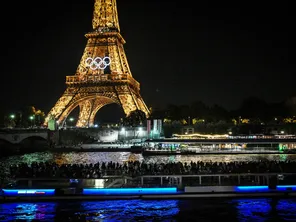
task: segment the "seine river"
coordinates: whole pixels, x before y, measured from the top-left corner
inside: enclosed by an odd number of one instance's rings
[[[95,201],[47,202],[36,202],[32,203],[26,202],[0,204],[0,221],[91,221],[144,221],[178,221],[185,222],[196,221],[200,222],[207,221],[227,221],[231,222],[240,221],[244,222],[283,221],[296,221],[296,199],[271,199],[267,198],[253,199],[222,199],[179,200],[119,200]]]
[[[0,221],[104,221],[214,221],[218,220],[237,221],[296,221],[296,199],[272,199],[268,198],[248,199],[219,199],[177,200],[113,200],[103,201],[39,202],[0,203]],[[59,164],[84,163],[95,163],[105,161],[123,162],[129,160],[135,160],[151,162],[174,162],[178,161],[182,162],[199,161],[225,162],[236,161],[249,161],[272,160],[283,161],[287,160],[292,161],[296,161],[296,154],[263,154],[229,155],[200,155],[154,156],[144,157],[140,154],[133,154],[126,152],[120,153],[114,152],[110,153],[104,152],[77,152],[61,153],[41,152],[0,158],[0,163],[1,171],[6,173],[10,164],[15,164],[22,162],[30,163],[36,161],[53,161]]]
[[[204,155],[182,155],[162,156],[164,155],[156,156],[143,156],[140,154],[133,154],[129,152],[55,152],[39,152],[27,154],[18,155],[2,158],[0,158],[0,162],[1,166],[6,166],[12,164],[16,164],[22,162],[31,163],[35,161],[39,162],[42,161],[51,161],[55,162],[59,164],[69,164],[76,163],[80,164],[103,162],[107,162],[112,161],[121,163],[128,160],[135,160],[149,162],[184,162],[197,161],[210,162],[208,161],[217,162],[247,161],[273,160],[280,161],[296,161],[296,154],[238,154],[228,155],[222,154],[214,155],[210,154]]]

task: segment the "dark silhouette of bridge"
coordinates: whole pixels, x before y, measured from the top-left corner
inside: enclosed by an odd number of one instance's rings
[[[22,142],[23,140],[31,138],[36,138],[48,140],[49,138],[49,133],[47,129],[2,129],[0,132],[0,140],[3,140],[8,142],[12,144],[18,144]]]

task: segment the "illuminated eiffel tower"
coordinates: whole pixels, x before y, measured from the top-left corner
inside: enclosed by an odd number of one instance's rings
[[[139,110],[143,111],[149,117],[149,110],[145,104],[140,94],[140,85],[132,76],[124,50],[123,45],[125,41],[121,35],[118,19],[116,0],[95,0],[93,18],[92,23],[93,31],[86,34],[87,44],[76,72],[74,76],[66,76],[66,83],[67,87],[64,93],[59,99],[50,111],[45,120],[46,126],[50,118],[54,119],[62,126],[68,115],[78,106],[80,108],[78,120],[76,124],[77,127],[84,127],[93,126],[96,113],[104,106],[108,104],[115,103],[122,107],[127,117],[132,111]]]

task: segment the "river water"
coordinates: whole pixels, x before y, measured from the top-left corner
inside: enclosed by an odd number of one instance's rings
[[[262,198],[258,199],[207,199],[185,200],[119,200],[97,201],[45,202],[36,202],[32,203],[26,202],[0,204],[0,221],[98,221],[183,221],[196,221],[200,222],[207,221],[229,221],[233,222],[238,221],[246,222],[271,221],[296,221],[296,199],[279,199]]]
[[[296,199],[272,199],[268,198],[252,199],[222,199],[177,200],[119,200],[97,201],[30,202],[8,203],[0,203],[0,221],[213,221],[217,220],[240,221],[296,221]],[[254,154],[232,155],[193,155],[155,156],[143,156],[140,154],[132,154],[128,152],[74,152],[64,153],[41,152],[7,157],[0,159],[0,170],[7,173],[10,164],[16,164],[22,162],[31,163],[35,161],[52,161],[59,164],[86,163],[95,163],[105,161],[123,162],[129,160],[135,160],[151,162],[176,162],[205,161],[220,162],[274,160],[281,161],[287,160],[292,161],[296,161],[296,154]]]
[[[37,152],[35,153],[25,154],[6,157],[4,158],[0,158],[0,165],[5,166],[11,164],[16,164],[22,162],[31,163],[35,161],[39,162],[42,161],[51,161],[55,162],[59,164],[69,164],[76,163],[80,164],[103,162],[103,161],[107,162],[112,161],[121,163],[128,160],[135,160],[149,162],[184,162],[197,161],[210,162],[208,161],[217,162],[247,161],[273,160],[280,161],[296,161],[296,154],[226,154],[218,154],[214,155],[210,154],[204,155],[176,155],[166,156],[162,155],[158,156],[142,156],[142,154],[133,154],[129,152]]]

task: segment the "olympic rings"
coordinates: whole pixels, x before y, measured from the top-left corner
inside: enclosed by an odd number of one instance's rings
[[[90,67],[90,69],[94,70],[98,69],[102,69],[102,70],[106,68],[106,67],[110,65],[111,61],[111,59],[110,58],[106,56],[106,57],[103,58],[103,59],[99,57],[94,58],[94,59],[90,57],[85,60],[86,67]]]

